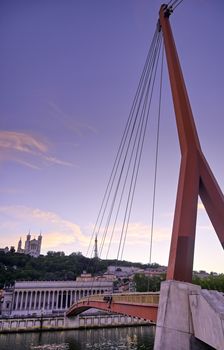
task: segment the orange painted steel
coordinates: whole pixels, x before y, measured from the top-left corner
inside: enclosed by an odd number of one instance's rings
[[[158,307],[159,299],[159,294],[154,294],[151,299],[151,300],[146,297],[144,301],[144,293],[139,293],[139,298],[136,298],[136,293],[135,295],[127,294],[120,295],[112,294],[111,297],[112,297],[111,301],[105,301],[103,296],[90,296],[92,297],[82,299],[72,305],[69,309],[66,314],[67,317],[75,316],[91,308],[95,308],[109,312],[122,314],[135,317],[141,318],[152,322],[156,322],[157,316]],[[134,298],[131,297],[134,296]]]
[[[224,249],[224,196],[206,160],[201,148],[190,104],[173,36],[169,20],[170,11],[166,5],[162,5],[160,9],[159,18],[160,29],[162,30],[172,93],[181,153],[181,161],[175,211],[167,275],[167,279],[191,282],[192,278],[194,251],[196,223],[197,216],[198,196],[199,195],[221,243]]]

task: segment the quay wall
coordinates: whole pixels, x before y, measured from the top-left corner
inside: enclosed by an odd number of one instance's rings
[[[147,325],[150,323],[144,320],[124,315],[116,314],[102,315],[80,315],[73,318],[67,318],[63,316],[51,317],[40,317],[18,318],[0,318],[0,333],[21,332],[42,331],[61,330],[94,328],[109,327],[130,326],[143,325]]]

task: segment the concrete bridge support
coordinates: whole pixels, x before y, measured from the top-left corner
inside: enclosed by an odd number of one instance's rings
[[[220,350],[224,349],[224,327],[222,332],[218,332],[219,336],[219,340],[214,336],[212,340],[211,334],[217,334],[216,330],[219,325],[224,325],[222,318],[222,313],[219,313],[214,310],[212,303],[208,304],[208,298],[205,300],[200,286],[197,286],[186,282],[170,281],[166,281],[161,284],[160,297],[155,340],[154,350],[201,350],[216,349]],[[203,337],[200,337],[199,330],[203,329]],[[220,310],[222,301],[220,300]]]

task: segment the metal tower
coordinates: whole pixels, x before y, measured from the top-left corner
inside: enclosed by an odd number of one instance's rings
[[[98,248],[97,244],[98,244],[97,238],[97,234],[95,237],[94,252],[94,258],[98,258]]]

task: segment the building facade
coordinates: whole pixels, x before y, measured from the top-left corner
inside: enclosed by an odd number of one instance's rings
[[[2,316],[30,316],[53,315],[58,315],[65,312],[73,303],[84,297],[96,294],[111,293],[113,292],[113,282],[104,280],[100,281],[94,280],[93,279],[88,281],[33,281],[15,282],[15,286],[4,289],[4,297],[2,305]]]
[[[26,238],[24,250],[22,247],[22,242],[21,237],[18,243],[17,253],[26,254],[34,257],[38,257],[40,255],[41,249],[42,239],[42,235],[40,234],[36,240],[35,238],[31,239],[30,233],[29,233]]]

